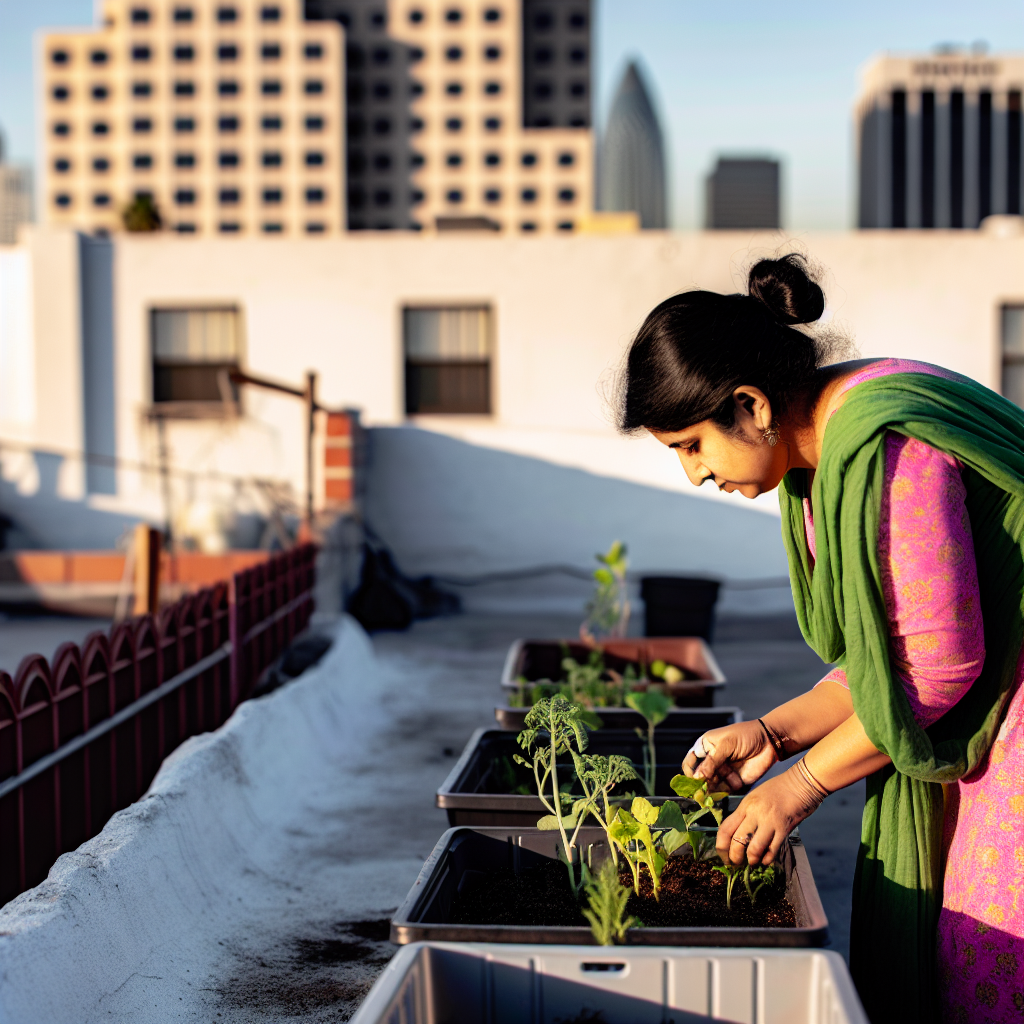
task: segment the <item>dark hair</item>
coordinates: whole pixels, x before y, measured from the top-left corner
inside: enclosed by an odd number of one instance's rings
[[[819,320],[825,308],[824,293],[809,275],[803,258],[793,253],[777,259],[760,260],[748,275],[748,294],[723,294],[698,290],[681,293],[662,302],[647,317],[631,345],[621,379],[619,401],[619,427],[624,433],[646,428],[673,433],[708,419],[728,428],[734,423],[733,391],[744,384],[760,387],[779,416],[805,393],[819,363],[819,349],[814,339],[790,326]]]

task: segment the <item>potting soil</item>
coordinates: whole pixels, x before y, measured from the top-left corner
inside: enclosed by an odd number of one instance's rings
[[[631,894],[626,913],[649,927],[796,927],[796,916],[781,882],[762,888],[752,907],[741,878],[734,884],[731,910],[726,903],[726,878],[709,862],[694,863],[688,855],[671,857],[663,870],[658,900],[653,897],[650,873],[642,866],[640,895]],[[490,872],[465,888],[452,904],[452,924],[491,925],[589,927],[569,886],[567,869],[561,862],[554,861],[516,873],[509,869]],[[632,875],[625,865],[620,872],[621,883],[632,891]]]

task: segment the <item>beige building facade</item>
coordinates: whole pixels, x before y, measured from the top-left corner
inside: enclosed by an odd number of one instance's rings
[[[189,235],[333,235],[344,229],[343,31],[337,24],[305,22],[299,0],[106,0],[97,29],[47,33],[41,42],[43,150],[40,203],[43,222],[100,234],[120,230],[124,208],[141,194],[153,198],[166,228]]]

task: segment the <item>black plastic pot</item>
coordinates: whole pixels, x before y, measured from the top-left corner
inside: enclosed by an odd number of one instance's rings
[[[602,651],[606,667],[623,673],[629,665],[635,669],[659,659],[681,668],[687,677],[684,682],[663,687],[678,707],[711,707],[716,693],[727,683],[707,643],[698,636],[674,637],[621,638],[599,641],[597,645]],[[577,640],[539,639],[518,639],[511,644],[502,672],[501,683],[505,689],[519,689],[521,678],[531,683],[541,680],[558,681],[566,676],[561,664],[567,654],[580,663],[585,663],[594,649]]]
[[[721,582],[715,580],[669,576],[648,576],[641,579],[641,595],[645,608],[645,635],[649,637],[684,636],[699,636],[710,642],[713,633],[714,611]]]
[[[593,936],[587,927],[550,926],[470,925],[449,923],[454,896],[482,874],[506,868],[518,871],[556,858],[559,833],[525,828],[451,828],[441,837],[391,924],[391,941],[400,944],[424,940],[462,942],[594,944]],[[829,926],[815,885],[805,850],[795,834],[784,846],[779,861],[786,879],[786,893],[796,912],[796,928],[741,927],[659,927],[632,929],[627,933],[627,944],[665,946],[705,946],[808,947],[824,945]],[[578,840],[582,855],[595,869],[608,855],[606,836],[600,828],[584,828]]]
[[[676,707],[669,711],[668,718],[656,728],[658,734],[664,731],[697,729],[701,732],[742,721],[742,711],[737,707],[718,707],[710,708]],[[638,713],[629,708],[598,708],[595,712],[601,718],[605,728],[613,730],[646,728],[646,720]],[[521,731],[529,708],[523,707],[498,706],[493,710],[499,729]]]
[[[446,811],[450,825],[491,826],[535,826],[538,819],[547,813],[535,791],[532,771],[513,762],[513,755],[523,753],[512,731],[478,729],[473,734],[459,759],[436,794],[436,805]],[[682,758],[705,729],[701,727],[679,730],[659,729],[656,733],[656,802],[669,800],[693,806],[675,796],[669,786],[669,779],[680,773]],[[615,730],[605,728],[590,733],[587,753],[600,755],[621,754],[630,758],[642,775],[643,751],[647,742],[631,730]],[[644,795],[643,781],[625,783],[622,788]],[[529,793],[517,794],[511,792],[510,778],[529,789]],[[571,760],[566,757],[565,779],[570,778]]]

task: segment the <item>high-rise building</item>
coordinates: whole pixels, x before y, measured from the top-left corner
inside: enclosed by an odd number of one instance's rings
[[[32,204],[31,173],[28,167],[10,165],[5,162],[4,139],[0,133],[0,245],[14,244],[17,240],[17,231],[19,226],[32,220]]]
[[[721,230],[773,230],[781,227],[780,199],[780,161],[768,158],[719,158],[714,169],[706,181],[706,228]]]
[[[482,230],[541,233],[573,230],[592,209],[591,54],[591,0],[306,0],[306,17],[339,21],[346,29],[348,216],[349,229]]]
[[[641,228],[658,229],[667,227],[666,171],[663,136],[655,110],[637,64],[632,61],[627,67],[614,98],[601,146],[599,179],[601,209],[608,211],[635,211],[639,216]]]
[[[1022,214],[1022,92],[1024,88],[1024,55],[990,55],[944,48],[930,55],[884,55],[873,60],[864,71],[856,109],[859,149],[858,225],[862,228],[975,228],[990,214]]]
[[[343,35],[337,24],[305,22],[299,0],[103,0],[101,25],[95,29],[50,32],[42,42],[45,135],[40,207],[45,221],[103,233],[120,229],[123,209],[135,198],[146,194],[154,200],[167,228],[190,234],[335,234],[344,228],[343,101]]]

